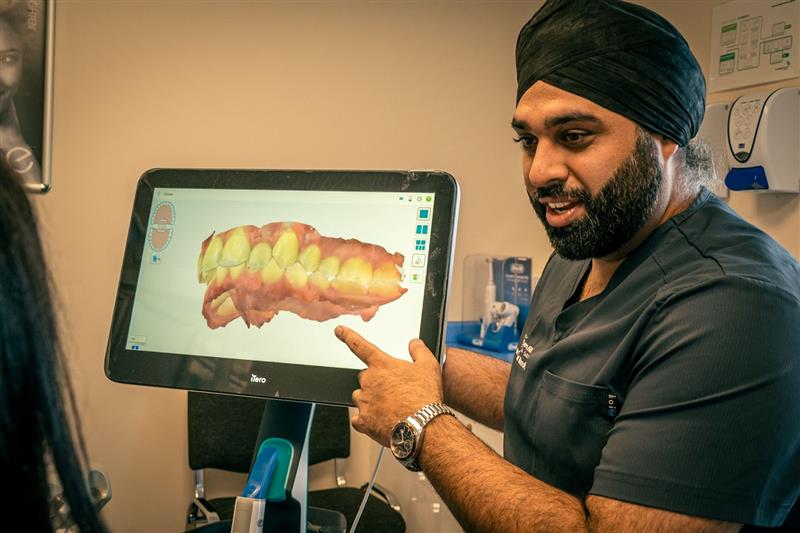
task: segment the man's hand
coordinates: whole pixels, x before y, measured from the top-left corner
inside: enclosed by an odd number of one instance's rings
[[[423,406],[435,402],[441,402],[443,397],[440,368],[436,359],[420,339],[414,339],[409,344],[409,350],[413,363],[400,360],[385,353],[352,330],[343,326],[338,326],[335,330],[336,336],[347,345],[352,352],[368,366],[359,375],[359,388],[353,392],[352,399],[359,412],[351,418],[351,423],[356,430],[369,436],[383,446],[388,446],[392,427],[400,420],[407,417]]]

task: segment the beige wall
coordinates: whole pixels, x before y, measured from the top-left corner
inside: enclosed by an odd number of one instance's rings
[[[458,318],[460,269],[464,256],[471,253],[531,255],[538,273],[551,250],[522,189],[519,155],[509,125],[515,94],[513,51],[517,32],[540,2],[320,2],[316,3],[75,1],[60,0],[57,9],[53,192],[38,200],[51,264],[61,301],[67,351],[93,463],[107,468],[115,495],[104,513],[114,531],[180,531],[192,486],[186,462],[185,392],[114,384],[103,376],[103,358],[136,180],[147,168],[160,167],[406,169],[444,169],[459,178],[463,193],[450,318]],[[800,253],[800,201],[797,196],[760,196],[737,194],[729,202],[748,218],[774,236],[797,257]],[[703,65],[707,64],[712,1],[648,2],[684,31]],[[361,439],[355,447],[363,460],[351,462],[351,482],[363,482],[376,451]]]

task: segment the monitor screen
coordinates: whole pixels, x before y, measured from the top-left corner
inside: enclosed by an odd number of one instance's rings
[[[116,381],[347,405],[363,364],[332,333],[337,324],[346,324],[394,356],[408,360],[408,340],[419,336],[436,352],[440,345],[457,198],[454,179],[445,173],[307,171],[243,171],[157,170],[143,175],[137,192],[106,361],[107,374]]]

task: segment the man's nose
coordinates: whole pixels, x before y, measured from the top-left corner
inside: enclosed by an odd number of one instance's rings
[[[551,143],[539,141],[530,165],[527,178],[530,185],[535,188],[547,186],[556,182],[565,181],[569,175],[568,167],[564,158],[564,153]]]

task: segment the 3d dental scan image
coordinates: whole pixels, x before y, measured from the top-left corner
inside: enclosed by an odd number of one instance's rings
[[[270,321],[282,310],[289,311],[302,318],[322,322],[347,314],[358,315],[366,322],[372,319],[380,306],[395,300],[409,290],[400,286],[405,256],[399,253],[391,254],[379,245],[364,243],[356,239],[324,237],[312,226],[296,222],[274,222],[261,226],[243,226],[210,236],[203,241],[198,262],[198,280],[207,285],[203,303],[203,315],[211,329],[221,327],[240,316],[247,325],[259,327]]]

